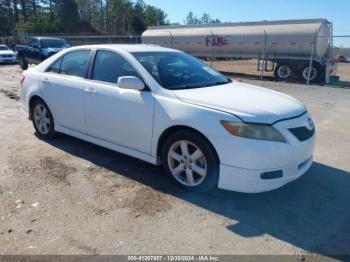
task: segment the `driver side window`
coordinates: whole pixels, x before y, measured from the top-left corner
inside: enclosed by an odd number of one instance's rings
[[[92,73],[92,79],[104,82],[116,84],[118,82],[118,78],[124,76],[131,76],[140,77],[136,71],[125,58],[115,52],[100,50],[99,52],[98,50],[95,58],[94,65]]]
[[[40,43],[38,39],[32,38],[30,41],[30,45],[33,47],[39,47],[40,45]]]

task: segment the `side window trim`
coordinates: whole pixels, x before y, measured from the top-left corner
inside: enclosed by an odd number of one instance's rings
[[[45,69],[45,73],[48,73],[59,74],[60,68],[63,60],[63,56],[61,56],[55,60]],[[58,68],[58,72],[48,71],[51,67],[52,65],[59,61],[60,59],[60,62]]]
[[[86,79],[89,80],[93,80],[92,77],[93,70],[96,57],[97,51],[99,50],[95,49],[92,49],[91,52],[89,61],[88,66],[88,70]]]
[[[148,92],[152,91],[151,90],[139,70],[137,70],[128,58],[118,51],[104,48],[97,48],[92,50],[90,60],[89,62],[88,75],[86,79],[92,81],[101,83],[111,85],[115,87],[119,88],[117,84],[115,84],[108,82],[96,80],[92,79],[93,72],[97,54],[98,51],[105,51],[114,53],[121,56],[122,58],[126,60],[133,69],[138,75],[142,82],[143,81],[145,85],[145,89],[141,91]]]

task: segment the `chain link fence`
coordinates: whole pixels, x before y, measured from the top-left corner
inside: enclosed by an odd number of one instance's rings
[[[240,45],[246,45],[250,48],[254,48],[259,50],[256,56],[248,57],[241,54],[232,54],[232,57],[222,55],[223,46],[214,46],[210,56],[205,57],[201,57],[216,69],[234,78],[250,79],[276,81],[276,74],[275,70],[276,65],[273,61],[274,51],[274,47],[281,45],[288,45],[289,55],[292,56],[296,50],[301,50],[306,47],[298,44],[298,40],[288,42],[283,39],[279,41],[275,39],[270,41],[268,34],[265,40],[248,39],[240,40],[235,44]],[[333,75],[338,76],[329,84],[344,87],[350,87],[350,35],[336,36],[331,37],[334,47],[327,51],[327,59],[335,65]],[[49,36],[62,38],[66,39],[70,45],[74,46],[96,44],[137,44],[142,43],[141,36],[123,36],[101,35],[86,35],[57,34]],[[26,44],[24,40],[16,37],[1,37],[0,43],[5,44],[13,48],[17,44]],[[305,43],[312,51],[305,61],[308,65],[313,65],[315,53],[315,41]],[[214,41],[219,41],[220,36],[215,36]],[[298,81],[297,77],[287,81]],[[164,46],[170,47],[168,42]],[[172,48],[178,48],[175,44]],[[331,36],[320,36],[329,38]],[[293,66],[293,59],[291,63]]]
[[[128,36],[106,35],[85,35],[85,36],[66,34],[52,34],[50,35],[44,35],[47,36],[64,39],[72,46],[86,45],[99,44],[137,44],[141,43],[141,36]],[[10,36],[12,37],[0,37],[0,44],[5,44],[12,48],[14,48],[18,44],[28,44],[28,39],[22,39],[18,37]]]

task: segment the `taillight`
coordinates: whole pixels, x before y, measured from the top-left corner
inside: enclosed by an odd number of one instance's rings
[[[25,80],[25,76],[23,74],[22,77],[20,81],[20,83],[21,87],[22,87]]]

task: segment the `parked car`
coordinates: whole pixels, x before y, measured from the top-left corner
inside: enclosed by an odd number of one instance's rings
[[[315,128],[311,117],[304,105],[292,97],[274,91],[228,79],[199,60],[180,51],[155,46],[141,45],[96,45],[75,47],[65,50],[49,58],[39,65],[24,72],[20,94],[23,107],[32,121],[38,136],[44,139],[52,139],[58,131],[157,165],[162,164],[167,175],[177,184],[185,189],[197,191],[206,191],[214,187],[230,190],[253,193],[273,190],[299,178],[312,166],[315,137]]]
[[[0,45],[0,63],[13,63],[17,62],[16,53],[7,46],[5,45]]]
[[[344,57],[346,56],[335,56],[331,59],[335,62],[344,63],[350,63],[350,58]]]
[[[32,37],[29,41],[29,46],[23,45],[18,45],[14,48],[17,52],[19,64],[24,71],[28,68],[28,64],[38,64],[40,63],[49,57],[55,54],[63,49],[70,47],[70,45],[63,39],[58,38],[40,37]]]

